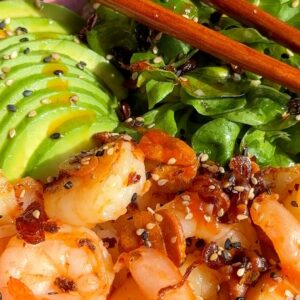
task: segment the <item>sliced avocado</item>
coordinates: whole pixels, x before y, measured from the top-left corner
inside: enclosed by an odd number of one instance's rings
[[[4,50],[8,47],[15,45],[19,45],[21,43],[25,41],[33,41],[47,39],[54,39],[67,40],[74,41],[75,37],[76,36],[62,34],[47,32],[40,32],[36,33],[31,33],[14,36],[9,37],[0,41],[0,51]]]
[[[0,52],[0,58],[9,58],[11,54],[19,53],[23,52],[27,47],[31,51],[41,51],[46,50],[52,53],[57,53],[62,54],[71,58],[78,62],[83,61],[87,64],[86,68],[93,72],[97,76],[103,81],[112,92],[116,95],[118,99],[122,99],[126,97],[127,92],[123,85],[123,79],[119,72],[103,57],[99,55],[85,46],[76,42],[64,40],[50,39],[43,39],[45,40],[30,41],[22,43],[18,45],[14,45],[6,48]]]
[[[26,29],[29,33],[46,32],[56,33],[63,34],[70,34],[75,33],[73,29],[67,28],[59,23],[59,22],[52,20],[48,18],[26,17],[21,18],[11,19],[10,23],[6,25],[6,29],[12,32],[13,32],[17,31],[15,30],[21,27]]]
[[[36,179],[42,180],[46,180],[48,176],[56,176],[58,172],[57,164],[64,161],[73,155],[79,152],[83,149],[90,149],[96,146],[91,136],[102,129],[103,127],[93,120],[89,122],[86,118],[82,119],[77,119],[68,123],[63,125],[58,131],[63,135],[62,139],[55,140],[48,138],[42,142],[32,157],[25,172],[25,176],[30,176]]]
[[[47,107],[42,107],[37,110],[37,118],[24,119],[15,129],[17,134],[14,137],[6,141],[6,145],[2,152],[1,151],[0,164],[4,172],[10,181],[22,177],[32,156],[42,142],[46,139],[52,136],[53,139],[53,133],[58,133],[58,129],[65,123],[78,118],[84,118],[88,119],[93,117],[95,113],[82,107],[70,106],[60,106],[59,105],[51,110]],[[94,124],[97,124],[97,131],[103,131],[112,130],[117,126],[117,121],[107,116],[103,116]]]
[[[33,0],[24,1],[20,0],[6,0],[4,1],[0,1],[0,19],[12,18],[35,17],[43,17],[52,19],[57,22],[61,24],[68,32],[77,33],[84,27],[85,23],[83,19],[78,15],[72,11],[62,6],[54,4],[49,4],[45,3],[42,9],[38,9],[34,4]]]
[[[115,114],[111,107],[94,98],[94,95],[80,88],[69,88],[68,91],[59,92],[49,89],[44,89],[39,91],[33,95],[27,98],[22,99],[16,106],[16,113],[7,111],[1,120],[0,125],[1,130],[0,133],[0,154],[2,148],[4,145],[9,133],[10,129],[17,127],[23,120],[30,117],[30,113],[35,112],[42,106],[49,105],[49,111],[52,107],[51,104],[72,105],[76,105],[80,107],[83,104],[91,110],[95,112],[95,115],[103,115],[108,114],[115,117]],[[75,95],[78,99],[78,102],[73,104],[70,100],[70,98]],[[47,102],[42,100],[47,99]]]

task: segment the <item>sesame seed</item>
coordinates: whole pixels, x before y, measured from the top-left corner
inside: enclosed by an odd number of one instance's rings
[[[158,49],[155,45],[152,50],[153,53],[156,54],[158,53]]]
[[[122,136],[123,140],[128,141],[132,141],[132,137],[127,134],[125,134]]]
[[[134,72],[133,74],[132,72],[131,78],[132,80],[136,80],[138,78],[139,74],[138,72]]]
[[[111,148],[107,150],[107,155],[112,155],[114,152],[114,148]]]
[[[231,182],[226,182],[223,184],[223,188],[228,188],[233,185],[232,184]]]
[[[61,76],[65,73],[61,70],[56,70],[52,73],[57,76]]]
[[[15,31],[17,35],[20,35],[28,33],[28,30],[26,28],[19,26],[21,27],[17,27]]]
[[[196,23],[198,23],[198,17],[194,17],[192,20]]]
[[[163,220],[163,219],[162,215],[155,213],[155,220],[158,222],[162,222]]]
[[[249,192],[249,196],[248,196],[250,200],[253,200],[255,197],[254,188],[251,188]]]
[[[185,194],[186,195],[181,195],[181,198],[185,201],[191,201],[191,197],[189,195]]]
[[[284,293],[286,297],[289,297],[294,298],[294,294],[289,290],[285,290],[285,292]]]
[[[177,236],[173,236],[170,241],[171,241],[172,244],[175,244],[178,238]]]
[[[9,135],[9,139],[10,137],[11,139],[15,137],[16,133],[16,130],[14,129],[10,129],[8,135]]]
[[[28,42],[30,40],[26,37],[22,38],[19,40],[22,44],[23,43]]]
[[[219,217],[223,217],[225,212],[224,213],[224,209],[222,207],[217,213],[218,218]]]
[[[144,118],[142,117],[138,117],[137,116],[136,121],[140,122],[144,122]]]
[[[244,192],[245,191],[245,187],[241,186],[235,186],[234,189],[235,191],[240,192]]]
[[[187,14],[183,14],[182,16],[187,19],[189,19],[189,16]]]
[[[187,207],[188,206],[190,205],[190,201],[182,201],[182,204]]]
[[[30,111],[27,115],[28,118],[32,118],[36,116],[37,114],[38,113],[34,110],[32,111]]]
[[[201,154],[200,157],[200,161],[202,162],[206,162],[209,158],[208,154],[204,153],[205,154]]]
[[[80,163],[83,165],[88,165],[90,162],[91,157],[85,157],[81,159]]]
[[[55,140],[60,138],[61,136],[62,135],[58,132],[56,132],[50,135],[51,140],[52,139]]]
[[[203,96],[204,94],[204,92],[200,89],[198,89],[194,91],[194,94],[199,97]]]
[[[246,270],[244,269],[246,268],[241,268],[237,270],[237,276],[239,277],[243,277],[243,275],[244,275]]]
[[[176,163],[176,159],[173,157],[169,159],[167,163],[169,165],[174,165]]]
[[[300,115],[298,115],[295,117],[297,121],[300,121]]]
[[[76,67],[80,69],[80,70],[84,70],[84,69],[87,65],[85,62],[81,61],[77,64],[76,63]]]
[[[154,58],[153,62],[156,64],[158,64],[162,62],[163,61],[162,57],[158,57]]]
[[[44,58],[43,61],[45,63],[50,63],[52,60],[52,56],[48,56]]]
[[[149,125],[148,124],[147,128],[150,129],[154,127],[155,127],[155,123],[153,123]]]
[[[11,86],[13,84],[13,80],[11,79],[10,79],[5,82],[6,86]]]
[[[51,102],[51,100],[47,98],[43,99],[39,102],[42,104],[50,104]]]
[[[189,212],[191,213],[189,213],[185,216],[185,220],[189,220],[193,219],[193,213]]]
[[[47,183],[52,183],[53,182],[55,178],[53,176],[49,176],[48,178],[47,176]]]
[[[39,210],[34,210],[32,214],[34,217],[34,218],[39,219],[40,215],[41,214]]]
[[[17,51],[13,51],[10,55],[10,59],[13,59],[18,57],[18,52]]]
[[[74,37],[73,40],[75,43],[80,44],[80,40],[76,37]]]
[[[215,190],[216,187],[214,185],[210,185],[209,188],[211,190]]]
[[[20,194],[19,197],[19,198],[23,198],[24,197],[26,192],[25,189],[23,189]]]
[[[11,112],[16,112],[17,110],[16,106],[12,104],[8,104],[7,106],[7,110]]]
[[[293,8],[297,8],[299,5],[299,0],[293,0],[291,4],[292,9]]]
[[[154,215],[155,213],[155,212],[151,207],[147,207],[147,211]]]
[[[108,60],[112,60],[113,59],[113,55],[109,54],[107,55],[106,56],[107,61]]]
[[[129,118],[125,120],[125,123],[130,123],[134,120],[131,118]]]
[[[206,214],[204,214],[204,218],[207,223],[210,223],[211,221],[211,216],[210,216]]]
[[[31,90],[26,90],[23,92],[23,96],[26,97],[28,97],[32,95],[33,93],[33,91]]]
[[[64,186],[65,189],[70,189],[74,186],[73,185],[72,181],[69,181],[65,183]]]
[[[30,52],[30,47],[29,49],[28,47],[24,49],[23,52],[25,55],[29,54]]]
[[[136,230],[136,234],[137,236],[141,236],[145,230],[146,229],[141,228]]]
[[[248,219],[248,216],[243,214],[238,214],[237,217],[238,220],[240,221]]]
[[[216,261],[218,258],[218,254],[217,253],[213,253],[210,257],[210,259],[209,257],[210,261]]]
[[[101,6],[100,3],[94,3],[93,5],[93,9],[96,10]]]
[[[251,182],[253,185],[257,185],[258,183],[258,181],[256,177],[252,176],[251,178]]]
[[[225,174],[225,170],[224,167],[219,167],[219,172],[223,174],[224,172]]]
[[[168,180],[166,179],[161,179],[156,183],[160,186],[164,186],[167,182],[168,184]]]
[[[156,225],[153,223],[147,223],[146,226],[147,231],[148,230],[152,230]]]
[[[4,21],[4,22],[6,25],[10,24],[11,20],[11,18],[7,17],[9,18],[5,18]]]

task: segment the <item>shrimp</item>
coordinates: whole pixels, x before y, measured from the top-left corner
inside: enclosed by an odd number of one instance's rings
[[[146,163],[146,170],[151,173],[153,186],[158,191],[162,191],[165,193],[175,193],[179,191],[184,190],[191,184],[191,180],[196,176],[198,167],[198,160],[195,153],[192,148],[182,141],[180,139],[172,137],[160,130],[148,130],[143,136],[138,146],[142,150],[145,155]]]
[[[142,247],[129,253],[123,253],[119,258],[118,262],[115,267],[116,270],[121,270],[125,265],[129,270],[133,279],[139,288],[139,293],[143,295],[143,298],[130,298],[130,291],[127,289],[122,289],[129,292],[129,294],[122,294],[116,291],[118,298],[113,294],[111,299],[116,300],[123,299],[140,299],[155,300],[159,299],[170,300],[194,300],[196,299],[192,291],[187,282],[185,282],[180,286],[176,288],[167,288],[179,283],[183,279],[179,271],[169,258],[165,256],[160,252],[151,248]],[[137,291],[133,291],[134,294]]]
[[[254,223],[262,229],[270,239],[279,257],[284,274],[288,277],[290,281],[300,287],[300,223],[283,205],[278,202],[278,194],[262,194],[257,197],[251,208],[251,215]]]
[[[140,150],[135,147],[134,143],[120,138],[115,141],[93,150],[89,152],[84,152],[79,155],[72,158],[62,165],[58,179],[53,182],[46,187],[44,194],[45,211],[50,218],[71,225],[91,227],[99,223],[116,219],[120,216],[126,213],[126,209],[132,198],[142,193],[146,179],[144,161],[144,157]]]
[[[114,276],[112,261],[106,249],[95,233],[88,229],[81,227],[74,227],[67,225],[61,225],[56,232],[46,233],[44,241],[35,245],[27,243],[24,240],[14,237],[10,240],[5,250],[0,257],[0,287],[4,295],[8,294],[14,299],[45,299],[58,300],[62,299],[75,300],[85,299],[94,300],[98,300],[105,299],[109,292]]]
[[[229,239],[233,242],[239,242],[243,247],[248,249],[259,250],[259,245],[256,243],[257,239],[256,233],[252,225],[248,219],[236,223],[226,224],[217,222],[217,218],[205,212],[210,207],[202,201],[196,192],[185,192],[180,195],[176,196],[176,198],[162,207],[162,209],[167,209],[173,212],[178,219],[182,227],[185,238],[194,237],[206,240],[208,242],[216,242],[219,246],[223,247],[227,239]]]
[[[277,300],[298,299],[297,296],[300,297],[300,289],[289,282],[285,276],[279,271],[271,271],[262,276],[262,277],[255,286],[249,289],[246,295],[245,299],[248,300],[270,300],[268,299]]]

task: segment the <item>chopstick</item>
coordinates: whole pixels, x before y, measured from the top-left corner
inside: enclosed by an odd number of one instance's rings
[[[259,30],[262,34],[271,39],[279,43],[296,52],[300,53],[300,31],[265,12],[249,2],[244,0],[205,0],[206,3],[214,6],[222,12],[247,25],[254,27]]]
[[[242,44],[232,40],[217,32],[199,24],[191,20],[185,18],[149,0],[96,0],[96,2],[102,3],[123,13],[150,27],[175,37],[201,50],[228,62],[239,66],[244,69],[260,75],[272,81],[276,82],[293,90],[300,91],[300,70],[279,61]]]

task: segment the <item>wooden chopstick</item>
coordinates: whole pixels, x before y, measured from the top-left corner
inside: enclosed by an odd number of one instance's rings
[[[175,37],[201,50],[226,61],[239,66],[244,69],[255,73],[289,88],[300,92],[300,70],[292,67],[242,44],[232,40],[217,32],[199,24],[191,20],[185,18],[149,0],[95,0],[98,2],[120,11],[129,16],[150,27]]]
[[[279,43],[296,52],[300,53],[300,31],[297,29],[283,22],[260,9],[256,6],[245,0],[205,0],[206,4],[212,5],[219,9],[222,12],[230,16],[244,24],[252,26],[259,30],[262,34],[271,39]]]

